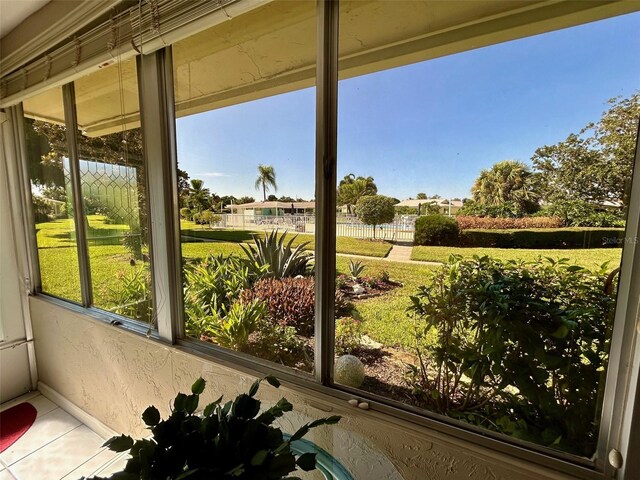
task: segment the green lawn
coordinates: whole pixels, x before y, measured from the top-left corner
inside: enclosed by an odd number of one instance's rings
[[[403,285],[381,296],[356,302],[357,315],[363,322],[364,332],[373,339],[388,346],[400,346],[406,348],[413,348],[413,321],[404,313],[410,302],[409,296],[414,294],[419,286],[425,284],[428,271],[438,267],[427,265],[422,265],[374,260],[359,260],[367,267],[362,275],[367,276],[374,276],[385,270],[389,273],[391,280],[402,283]],[[339,273],[347,274],[348,270],[349,257],[338,257],[336,266]]]
[[[253,234],[264,237],[265,233],[261,231],[241,230],[213,229],[203,228],[194,224],[193,222],[181,221],[181,233],[186,237],[196,237],[211,240],[230,242],[251,242]],[[337,237],[336,242],[336,246],[337,252],[342,254],[361,255],[382,258],[388,254],[392,247],[391,243],[346,237]],[[292,245],[296,246],[301,243],[308,242],[306,249],[312,251],[315,247],[315,239],[314,235],[308,234],[298,234],[290,233],[287,235],[297,235]],[[188,243],[189,239],[183,237],[183,242]]]
[[[486,255],[504,261],[521,259],[527,261],[534,261],[540,257],[563,258],[568,258],[570,263],[589,268],[596,268],[608,261],[611,269],[619,266],[622,250],[618,248],[576,249],[516,249],[482,248],[445,247],[431,246],[417,246],[413,248],[411,259],[422,261],[445,262],[452,253],[468,258],[475,255],[482,256]]]
[[[403,285],[381,296],[356,302],[357,315],[363,320],[364,330],[371,338],[384,344],[409,348],[413,347],[412,322],[405,312],[409,302],[409,296],[415,293],[418,286],[425,284],[428,272],[436,266],[393,262],[375,259],[367,260],[358,259],[366,266],[363,276],[374,276],[386,270],[392,279]],[[77,257],[72,220],[57,220],[36,225],[43,289],[48,293],[75,301],[80,302],[80,290]],[[573,263],[589,267],[595,267],[608,260],[612,269],[619,261],[621,249],[559,250],[535,250],[480,248],[414,247],[412,259],[444,262],[452,252],[468,257],[475,255],[488,255],[505,260],[516,259],[534,260],[540,256],[559,258],[566,257]],[[121,245],[89,245],[94,300],[97,306],[108,309],[114,306],[110,302],[111,290],[118,288],[120,277],[135,268],[139,268],[140,262],[133,268],[130,264],[131,254]],[[244,255],[239,243],[251,240],[251,232],[244,230],[206,230],[198,228],[188,229],[189,235],[206,237],[214,242],[186,242],[182,244],[183,258],[201,258],[210,253],[217,255]],[[376,253],[382,258],[388,251],[391,245],[350,238],[340,237],[338,241],[339,251],[360,255]],[[90,216],[89,225],[93,233],[98,232],[96,236],[118,234],[126,229],[126,225],[107,225],[101,216]],[[348,273],[349,256],[340,256],[336,258],[338,273]],[[296,242],[314,238],[310,235],[300,235]]]

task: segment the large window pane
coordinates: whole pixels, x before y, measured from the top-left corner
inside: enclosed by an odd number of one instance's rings
[[[76,302],[81,302],[81,295],[75,231],[73,205],[69,171],[69,163],[61,88],[54,88],[24,101],[25,127],[28,166],[32,192],[32,203],[36,232],[40,272],[43,292]]]
[[[146,186],[146,182],[141,132],[139,126],[138,88],[135,58],[104,68],[75,82],[76,105],[78,121],[79,168],[84,207],[94,306],[141,321],[153,323]]]
[[[173,45],[174,77],[177,117],[177,136],[186,331],[188,336],[306,371],[313,371],[314,302],[315,298],[313,270],[315,219],[314,211],[315,103],[315,2],[276,1],[204,31]]]
[[[362,245],[354,252],[369,257],[337,257],[338,286],[354,308],[336,314],[336,382],[502,434],[589,458],[596,447],[622,248],[636,243],[624,233],[640,108],[638,49],[639,15],[635,14],[435,59],[438,51],[411,51],[410,41],[433,30],[438,6],[430,2],[341,2],[338,161],[338,241]]]

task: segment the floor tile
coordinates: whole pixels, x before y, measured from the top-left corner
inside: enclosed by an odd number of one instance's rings
[[[57,408],[50,412],[39,417],[36,420],[29,430],[9,448],[0,454],[0,458],[8,467],[35,451],[44,446],[80,425],[79,421],[61,409]]]
[[[114,473],[119,472],[123,470],[130,456],[125,451],[125,455],[121,454],[117,457],[110,463],[99,468],[94,474],[99,475],[103,477],[108,477]]]
[[[59,480],[95,456],[104,440],[83,424],[55,440],[18,462],[10,466],[10,470],[17,480]]]
[[[83,477],[92,477],[99,471],[108,468],[113,460],[121,454],[106,449],[102,449],[93,457],[62,478],[62,480],[77,480]]]
[[[15,478],[7,469],[0,471],[0,480],[15,480]]]
[[[57,405],[45,397],[41,395],[26,401],[35,407],[37,411],[37,416],[41,416],[46,414],[52,411],[57,408]]]

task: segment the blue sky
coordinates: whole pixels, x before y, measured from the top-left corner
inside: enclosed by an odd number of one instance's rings
[[[640,87],[640,13],[628,15],[342,81],[339,86],[338,179],[349,173],[374,177],[380,193],[402,199],[415,196],[419,191],[449,197],[466,197],[480,170],[506,158],[528,162],[536,147],[561,141],[601,115],[609,98],[620,95],[628,96]],[[254,189],[257,164],[274,165],[279,187],[277,195],[310,198],[314,196],[315,89],[311,88],[178,119],[177,124],[179,165],[194,178],[201,178],[210,189],[220,195],[250,195],[260,199],[261,193]]]

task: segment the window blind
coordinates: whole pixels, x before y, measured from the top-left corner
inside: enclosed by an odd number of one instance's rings
[[[268,2],[268,0],[140,0],[124,10],[116,13],[81,35],[71,35],[57,47],[4,76],[0,80],[0,106],[5,107],[15,104],[43,89],[63,84],[118,61],[122,61],[141,53],[149,53],[218,23],[225,21]]]

